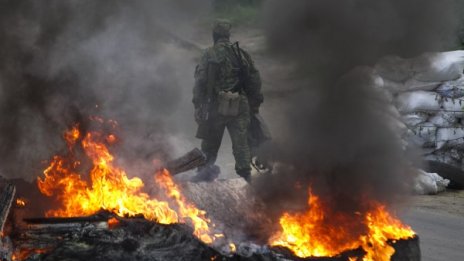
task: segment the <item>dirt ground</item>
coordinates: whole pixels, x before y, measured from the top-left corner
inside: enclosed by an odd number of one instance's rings
[[[448,191],[437,195],[432,195],[414,196],[409,204],[406,212],[402,219],[413,228],[420,238],[421,253],[423,261],[441,261],[448,260],[453,261],[464,260],[464,191]]]
[[[435,195],[428,195],[414,196],[412,202],[411,201],[413,208],[420,210],[426,210],[433,211],[441,213],[445,213],[458,216],[464,218],[464,191],[449,190],[449,191]]]

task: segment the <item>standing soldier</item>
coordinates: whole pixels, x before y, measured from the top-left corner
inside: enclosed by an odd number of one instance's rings
[[[251,162],[250,147],[248,143],[248,130],[250,123],[250,116],[259,112],[259,108],[264,99],[261,90],[261,82],[259,72],[255,67],[250,55],[239,47],[238,42],[234,43],[229,42],[231,26],[229,21],[222,20],[216,22],[213,28],[213,35],[214,45],[205,51],[195,71],[195,84],[193,92],[193,101],[195,109],[195,119],[199,126],[196,137],[202,139],[201,147],[207,158],[207,163],[199,169],[197,176],[192,179],[198,181],[215,179],[220,169],[214,165],[222,139],[226,127],[231,138],[235,163],[235,169],[237,174],[250,182]]]

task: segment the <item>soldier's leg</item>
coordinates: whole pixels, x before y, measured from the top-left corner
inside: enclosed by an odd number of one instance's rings
[[[248,142],[248,130],[250,122],[250,118],[247,110],[245,113],[242,113],[233,119],[228,122],[227,127],[231,138],[233,149],[233,154],[236,162],[235,169],[237,174],[241,176],[248,181],[250,180],[251,164],[251,157],[250,148]]]
[[[217,154],[221,144],[225,127],[225,125],[223,121],[219,119],[214,121],[213,122],[208,136],[202,140],[201,146],[201,150],[205,153],[207,159],[206,162],[206,166],[213,165],[215,162],[217,158]]]
[[[218,151],[221,143],[225,127],[224,123],[216,120],[212,122],[213,125],[209,131],[209,134],[205,136],[202,140],[201,148],[203,152],[206,156],[206,163],[198,168],[197,175],[191,178],[191,182],[197,182],[212,181],[217,178],[220,173],[219,167],[214,164],[216,160]]]

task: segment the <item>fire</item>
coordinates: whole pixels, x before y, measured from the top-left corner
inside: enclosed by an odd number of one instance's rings
[[[21,207],[25,207],[26,205],[26,200],[22,198],[17,198],[15,204],[16,202],[16,206]]]
[[[34,254],[43,254],[47,252],[49,250],[43,249],[20,249],[22,250],[15,251],[12,255],[11,260],[16,261],[25,260],[29,257]]]
[[[156,184],[166,193],[166,199],[171,199],[171,201],[156,199],[143,192],[144,184],[140,177],[129,178],[125,171],[117,166],[114,158],[107,146],[116,140],[115,134],[105,135],[99,132],[89,132],[85,134],[80,132],[78,124],[71,129],[65,132],[64,136],[68,149],[67,155],[63,156],[56,155],[52,159],[49,166],[43,172],[44,176],[38,179],[38,186],[43,195],[54,197],[60,202],[61,208],[47,211],[46,216],[59,217],[70,217],[91,215],[103,209],[114,213],[121,217],[133,217],[141,214],[145,218],[159,223],[166,224],[191,221],[196,236],[206,243],[212,243],[216,237],[208,230],[211,223],[204,211],[198,209],[187,201],[171,177],[167,170],[158,171],[155,175]],[[77,159],[78,149],[82,149],[92,164],[88,174],[82,176],[81,162]],[[116,221],[112,220],[110,225],[115,225]],[[114,120],[108,123],[115,126]]]
[[[337,213],[324,208],[324,202],[317,196],[309,192],[309,209],[303,213],[285,213],[281,216],[280,221],[281,230],[274,234],[270,240],[270,245],[275,246],[282,246],[288,248],[296,255],[303,258],[310,257],[334,257],[346,251],[355,249],[362,247],[366,254],[362,261],[376,261],[389,260],[396,250],[386,242],[392,240],[408,239],[415,235],[411,228],[403,224],[395,217],[390,214],[384,205],[374,202],[370,204],[369,211],[363,214],[358,212],[350,216],[343,213]],[[353,261],[357,258],[349,258]]]
[[[118,226],[120,222],[119,221],[117,218],[113,217],[114,218],[111,218],[107,221],[108,225],[109,228],[112,229]]]
[[[236,245],[233,243],[229,243],[229,246],[230,252],[234,253],[235,251],[236,253]]]
[[[179,187],[175,184],[168,171],[164,170],[158,172],[155,176],[155,180],[161,188],[162,188],[166,191],[168,196],[176,202],[178,206],[180,216],[184,217],[184,219],[189,219],[193,225],[194,229],[194,233],[199,239],[208,244],[211,244],[215,239],[218,235],[210,235],[209,229],[209,225],[211,221],[206,217],[206,212],[198,209],[193,205],[187,202],[187,201],[180,191]]]

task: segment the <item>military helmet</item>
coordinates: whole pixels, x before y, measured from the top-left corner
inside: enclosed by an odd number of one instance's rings
[[[219,37],[230,37],[230,32],[232,25],[230,21],[223,19],[219,19],[215,21],[213,28],[213,35],[215,35]]]

